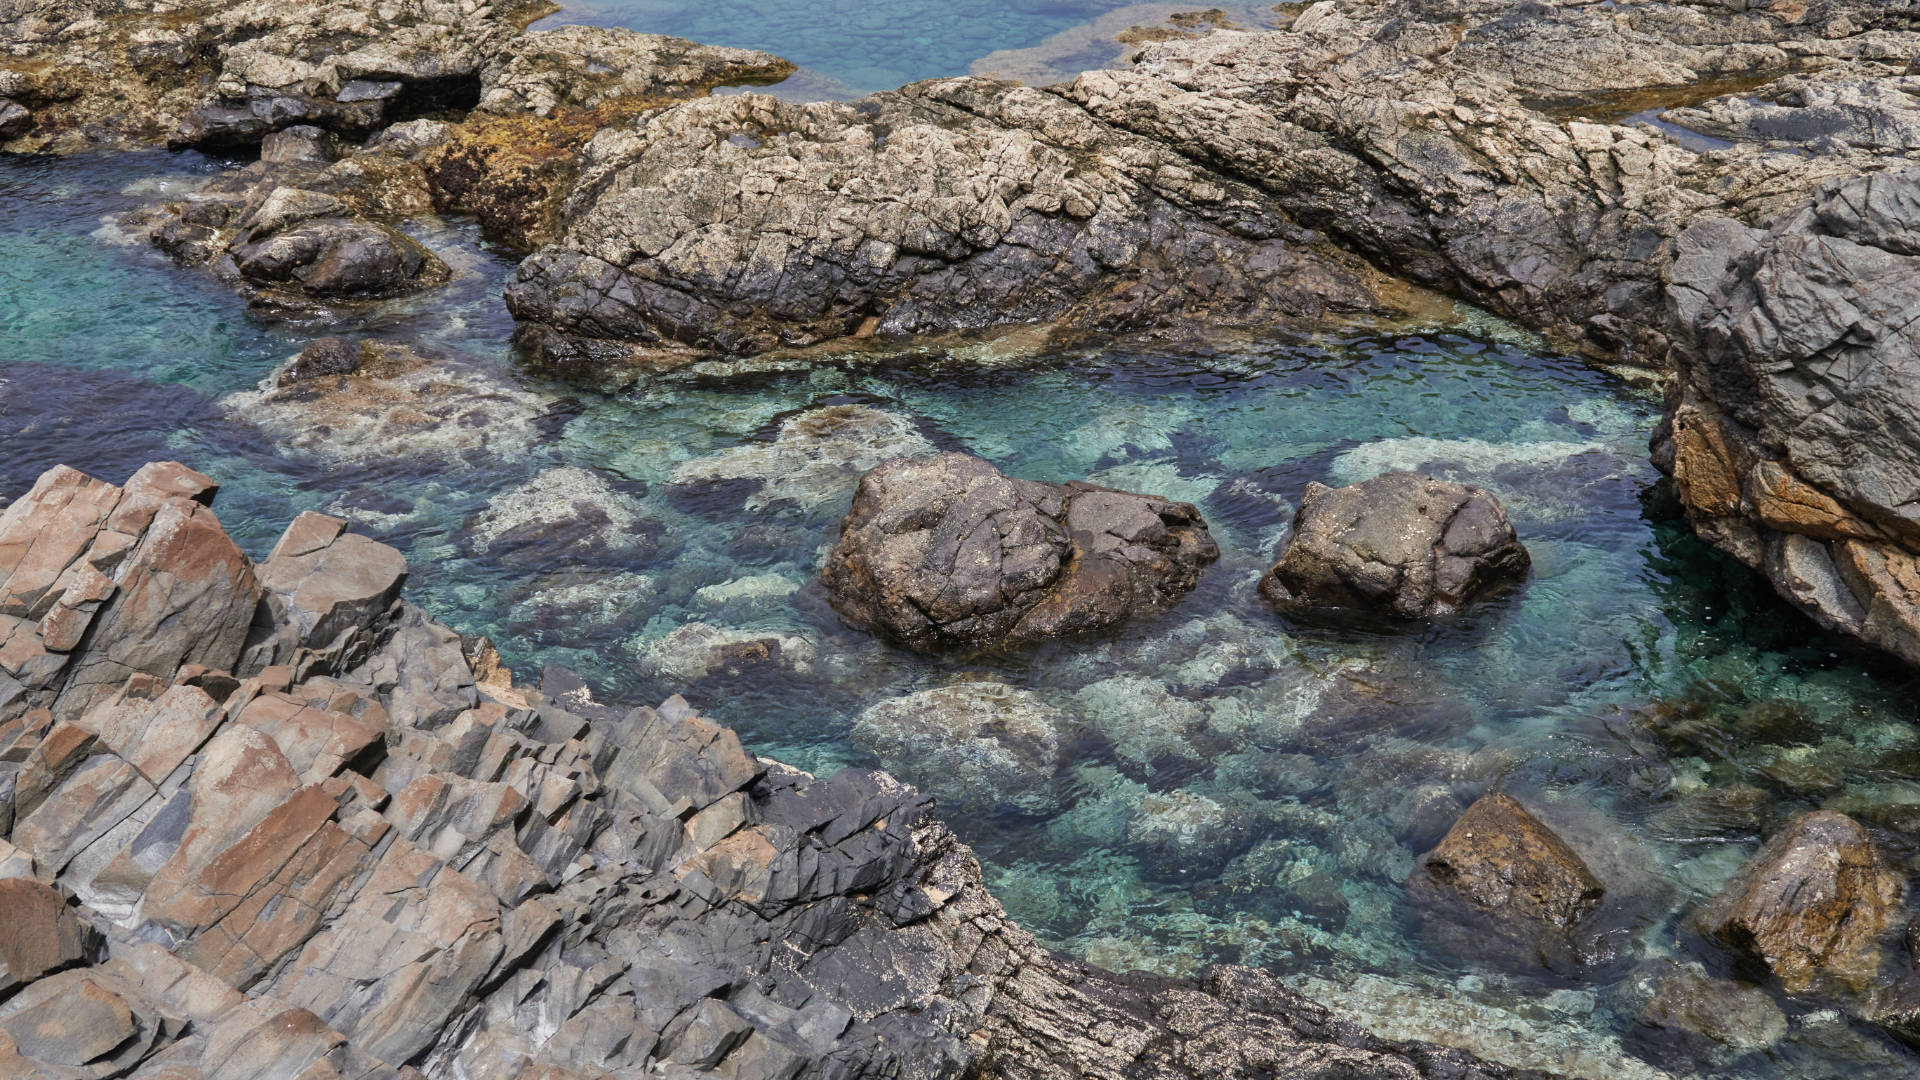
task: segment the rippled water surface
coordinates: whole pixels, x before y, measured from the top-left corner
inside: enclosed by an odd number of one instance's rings
[[[793,61],[813,75],[804,85],[827,96],[849,96],[897,87],[917,80],[966,74],[975,62],[1000,50],[1021,50],[1040,46],[1050,38],[1127,8],[1136,18],[1124,22],[1158,25],[1170,12],[1207,9],[1210,5],[1143,4],[1133,0],[890,0],[884,4],[862,0],[563,0],[563,11],[541,25],[587,22],[679,36],[706,43],[767,50]],[[1109,59],[1102,55],[1089,65],[1100,66]]]
[[[220,516],[256,555],[298,510],[324,508],[405,549],[415,570],[410,596],[461,630],[489,633],[523,674],[552,659],[575,665],[627,701],[684,693],[765,751],[817,770],[878,763],[854,721],[871,704],[955,681],[1000,681],[1036,695],[1067,750],[1059,775],[1038,777],[1021,807],[980,805],[958,769],[905,755],[884,763],[939,796],[1014,915],[1060,946],[1113,967],[1181,972],[1218,959],[1263,965],[1392,1035],[1451,1038],[1504,1059],[1596,1077],[1683,1074],[1798,1077],[1911,1076],[1914,1059],[1882,1036],[1782,998],[1791,1033],[1770,1051],[1685,1057],[1631,1024],[1634,972],[1664,956],[1722,965],[1678,930],[1678,913],[1726,881],[1768,821],[1818,805],[1919,804],[1910,685],[1819,635],[1673,522],[1644,451],[1659,403],[1468,311],[1447,329],[1308,337],[1182,353],[1098,350],[1028,358],[988,347],[929,369],[849,365],[796,374],[660,379],[614,393],[551,382],[513,367],[497,288],[510,268],[457,220],[421,232],[460,275],[446,293],[300,323],[253,314],[219,285],[123,241],[103,219],[221,166],[193,156],[0,162],[0,496],[18,494],[44,467],[63,461],[117,480],[154,456],[179,457],[221,479]],[[1113,637],[1001,660],[927,661],[841,627],[812,582],[864,457],[926,448],[966,448],[1025,478],[1093,480],[1196,502],[1224,553],[1176,610]],[[1507,504],[1536,564],[1527,587],[1463,620],[1396,631],[1290,625],[1264,609],[1254,590],[1308,481],[1346,484],[1391,468],[1416,468],[1492,487]],[[1519,795],[1562,832],[1610,887],[1616,956],[1585,976],[1559,980],[1445,955],[1424,938],[1401,893],[1415,859],[1472,799],[1495,789]],[[485,400],[465,419],[383,442],[256,406],[255,386],[305,341],[325,331],[408,341],[442,357],[448,381]],[[1651,706],[1707,735],[1664,742],[1645,733]]]

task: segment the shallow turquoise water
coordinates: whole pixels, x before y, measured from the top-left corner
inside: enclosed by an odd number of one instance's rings
[[[222,480],[221,519],[257,555],[301,509],[341,512],[410,555],[413,599],[461,630],[490,633],[523,674],[552,659],[575,665],[626,701],[683,693],[765,751],[817,770],[876,763],[853,724],[869,704],[958,680],[998,680],[1026,689],[1068,719],[1071,754],[1045,790],[1051,813],[968,806],[956,777],[923,761],[888,764],[942,798],[1014,915],[1060,946],[1113,966],[1181,972],[1215,959],[1267,965],[1371,1023],[1429,1038],[1470,1026],[1475,1048],[1590,1076],[1642,1075],[1618,993],[1632,964],[1663,955],[1720,963],[1677,932],[1676,914],[1724,881],[1757,841],[1753,827],[1702,822],[1702,794],[1754,784],[1782,815],[1817,806],[1920,801],[1906,763],[1918,748],[1910,680],[1821,636],[1668,517],[1643,448],[1659,403],[1469,311],[1452,328],[1303,337],[1181,353],[1098,350],[907,370],[850,364],[797,374],[661,379],[613,393],[556,383],[513,367],[497,288],[510,268],[453,221],[423,233],[460,274],[447,293],[298,323],[263,319],[208,279],[120,241],[102,219],[220,166],[198,156],[138,155],[75,161],[0,160],[0,497],[59,461],[118,480],[153,456],[178,456]],[[1010,661],[927,661],[841,627],[811,583],[858,469],[835,469],[832,445],[780,455],[781,424],[808,410],[844,404],[874,410],[889,447],[965,448],[1031,479],[1091,478],[1197,502],[1224,556],[1175,611],[1104,640],[1055,646]],[[1252,592],[1307,481],[1344,483],[1393,467],[1416,467],[1488,485],[1504,498],[1536,562],[1527,588],[1461,621],[1391,633],[1292,625],[1266,612]],[[1571,982],[1443,956],[1423,938],[1400,893],[1414,859],[1466,801],[1495,788],[1528,800],[1584,853],[1615,894],[1621,960]],[[363,333],[450,352],[452,378],[492,403],[472,421],[420,432],[399,447],[319,437],[297,414],[284,422],[243,395],[319,332]],[[1886,1040],[1781,999],[1796,1024],[1781,1046],[1718,1063],[1725,1076],[1910,1076],[1915,1059]],[[1630,710],[1679,701],[1715,723],[1785,707],[1801,718],[1793,746],[1736,740],[1723,756],[1651,750],[1626,721]],[[617,516],[609,538],[548,541],[517,553],[480,542],[532,481],[538,521],[571,520],[582,497]],[[660,644],[692,622],[741,639],[781,640],[779,659],[700,675]]]
[[[889,89],[923,79],[966,74],[972,62],[998,50],[1035,47],[1053,35],[1128,5],[1130,0],[907,0],[885,3],[843,0],[565,0],[563,11],[543,24],[589,23],[685,37],[699,42],[771,51],[858,93]]]

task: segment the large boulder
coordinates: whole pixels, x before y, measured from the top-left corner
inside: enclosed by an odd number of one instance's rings
[[[1576,851],[1511,797],[1496,794],[1485,796],[1469,807],[1434,849],[1421,857],[1408,883],[1408,895],[1421,910],[1428,935],[1449,952],[1465,957],[1492,956],[1569,972],[1583,960],[1582,930],[1599,908],[1607,890]]]
[[[1761,965],[1793,992],[1829,989],[1860,993],[1872,990],[1879,980],[1886,936],[1898,930],[1906,880],[1880,853],[1867,830],[1844,814],[1818,810],[1795,819],[1767,841],[1726,886],[1690,917],[1693,927],[1747,961]]]
[[[1676,327],[1674,356],[1680,379],[1672,407],[1655,440],[1655,460],[1671,472],[1690,520],[1701,537],[1764,575],[1778,592],[1825,627],[1857,637],[1912,664],[1920,664],[1920,360],[1920,329],[1907,314],[1920,304],[1920,170],[1908,168],[1826,184],[1804,205],[1761,229],[1724,219],[1703,221],[1682,235],[1670,289]]]
[[[1261,594],[1281,610],[1352,609],[1416,618],[1452,613],[1525,577],[1531,560],[1500,503],[1485,490],[1397,471],[1339,489],[1310,482],[1303,497],[1288,546],[1260,583]]]
[[[1197,510],[1189,504],[1080,483],[1052,484],[1012,479],[977,457],[953,453],[884,463],[862,478],[822,576],[833,605],[848,622],[923,651],[956,646],[1018,648],[1053,638],[1107,629],[1135,616],[1165,610],[1196,584],[1201,567],[1217,558],[1218,550]]]

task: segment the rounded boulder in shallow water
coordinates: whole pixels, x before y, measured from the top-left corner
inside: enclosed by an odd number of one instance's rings
[[[851,625],[885,634],[921,652],[956,646],[1015,648],[1112,627],[1136,615],[1166,610],[1196,585],[1201,567],[1217,558],[1219,552],[1195,506],[1154,496],[1113,490],[1084,483],[1050,484],[1008,478],[983,459],[950,452],[933,457],[885,462],[862,478],[822,576],[832,605]]]
[[[1359,609],[1417,618],[1451,613],[1525,577],[1531,562],[1501,504],[1485,490],[1398,471],[1339,489],[1309,483],[1294,522],[1294,535],[1280,559],[1260,581],[1261,594],[1280,610]]]
[[[1790,992],[1830,988],[1865,994],[1879,984],[1886,936],[1896,931],[1906,887],[1903,875],[1888,864],[1863,826],[1843,814],[1825,809],[1797,817],[1762,846],[1725,888],[1697,911],[1691,921],[1696,930],[1745,959],[1757,962],[1773,973]]]
[[[949,813],[981,814],[1006,806],[1027,813],[1049,813],[1059,808],[1051,782],[1062,763],[1061,736],[1069,717],[1027,690],[991,682],[967,682],[884,701],[865,709],[852,724],[851,739],[873,751],[889,771],[918,783],[937,797]]]
[[[1421,857],[1408,883],[1408,896],[1420,908],[1427,938],[1458,956],[1505,959],[1565,972],[1579,966],[1581,929],[1599,907],[1606,890],[1577,852],[1509,795],[1495,794],[1480,798],[1463,814],[1434,849]]]

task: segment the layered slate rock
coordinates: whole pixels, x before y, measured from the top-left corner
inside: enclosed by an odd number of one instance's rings
[[[1582,962],[1582,930],[1600,907],[1607,890],[1576,851],[1511,797],[1494,793],[1472,804],[1433,850],[1422,856],[1408,884],[1409,897],[1421,908],[1429,936],[1457,955],[1503,957],[1568,972]]]
[[[1910,168],[1826,185],[1805,205],[1763,229],[1728,220],[1704,221],[1684,234],[1671,285],[1680,385],[1655,445],[1655,459],[1670,471],[1698,534],[1764,575],[1778,592],[1827,628],[1853,635],[1910,663],[1920,664],[1920,401],[1920,334],[1909,314],[1920,301],[1920,172]]]
[[[260,568],[245,567],[268,599],[256,610],[207,605],[199,634],[232,645],[229,670],[182,658],[129,676],[65,710],[58,678],[0,716],[0,1074],[49,1080],[130,1075],[181,1080],[304,1076],[576,1080],[632,1075],[855,1080],[907,1076],[1255,1078],[1290,1073],[1503,1080],[1518,1074],[1450,1051],[1375,1040],[1253,970],[1216,967],[1195,983],[1111,975],[1052,953],[1005,919],[970,853],[929,813],[930,799],[882,773],[848,769],[823,780],[745,752],[736,736],[676,697],[655,708],[613,709],[557,668],[538,689],[513,685],[492,651],[398,601],[399,556],[319,515],[303,515]],[[122,489],[57,469],[4,517],[8,602],[31,605],[100,544],[101,524],[205,509],[205,478],[175,466],[148,468]],[[185,596],[226,581],[220,561],[167,562]],[[73,650],[76,664],[119,639],[96,632]],[[133,536],[121,566],[134,567],[151,535]]]
[[[1897,927],[1905,891],[1905,876],[1887,862],[1863,826],[1835,811],[1818,811],[1799,817],[1775,834],[1720,893],[1703,905],[1689,920],[1698,930],[1746,960],[1761,965],[1793,992],[1823,989],[1865,993],[1879,984],[1886,936]]]
[[[924,651],[957,646],[1017,648],[1053,638],[1104,630],[1135,616],[1166,610],[1196,584],[1201,567],[1218,557],[1218,549],[1193,505],[1076,482],[1055,485],[1009,478],[980,458],[950,453],[888,462],[863,477],[821,577],[834,607],[848,622]]]
[[[1260,593],[1280,610],[1350,609],[1417,618],[1448,614],[1524,579],[1531,563],[1502,505],[1486,490],[1398,471],[1338,489],[1310,482],[1303,496],[1286,550],[1260,581]]]

